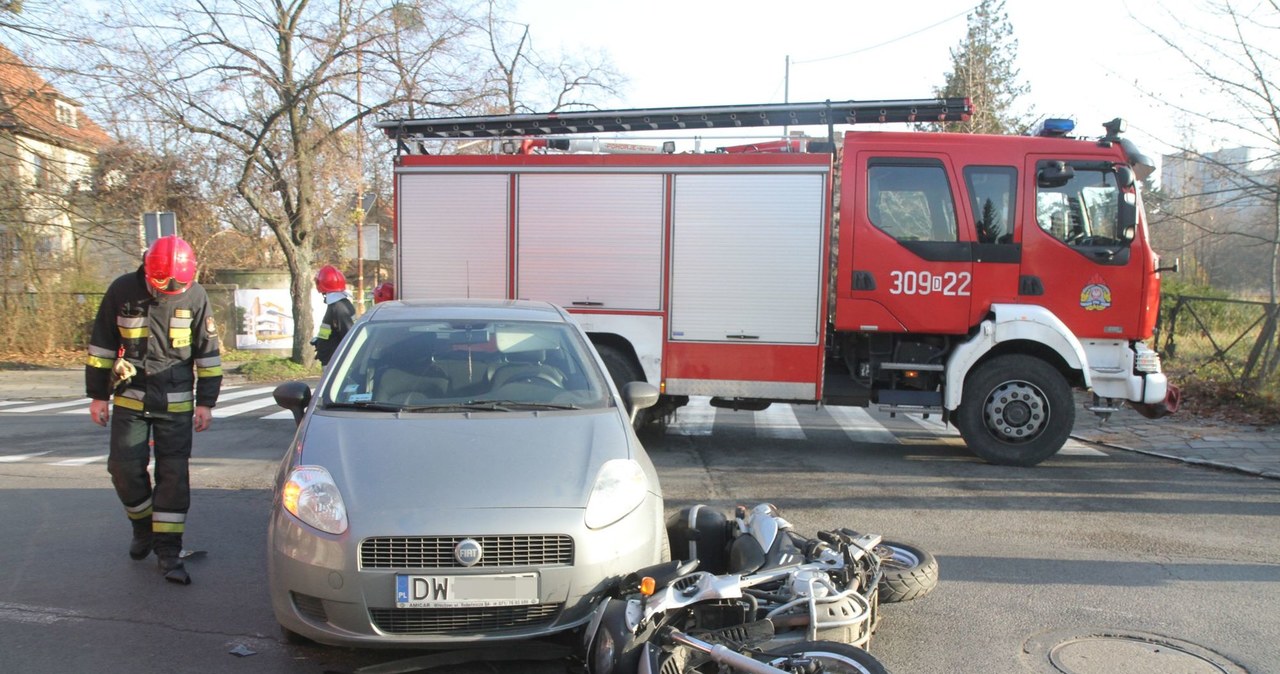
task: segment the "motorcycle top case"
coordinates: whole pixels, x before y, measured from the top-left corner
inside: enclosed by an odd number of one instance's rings
[[[687,560],[695,557],[700,560],[698,569],[716,574],[726,573],[728,568],[728,547],[730,539],[730,529],[725,515],[705,505],[700,504],[684,508],[668,519],[666,523],[672,558]]]

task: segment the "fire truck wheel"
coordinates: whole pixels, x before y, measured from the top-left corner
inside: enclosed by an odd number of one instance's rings
[[[623,386],[632,381],[645,381],[644,376],[637,363],[625,353],[614,347],[606,345],[598,345],[597,349],[608,370],[610,375],[618,389],[622,390]],[[652,417],[650,409],[642,409],[637,414],[633,426],[638,429],[650,421]]]
[[[993,358],[977,366],[968,376],[964,386],[962,402],[955,416],[956,425],[971,451],[990,463],[1015,466],[1034,466],[1056,453],[1066,441],[1073,426],[1075,411],[1070,388],[1063,374],[1041,359],[1025,355],[1012,354]]]

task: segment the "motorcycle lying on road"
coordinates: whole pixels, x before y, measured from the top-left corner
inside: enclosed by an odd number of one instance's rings
[[[886,674],[887,670],[866,650],[879,621],[878,603],[911,600],[928,594],[938,583],[937,559],[917,547],[844,528],[819,532],[815,540],[797,534],[771,503],[749,509],[739,506],[731,520],[702,504],[683,509],[667,523],[673,561],[641,569],[625,577],[598,606],[583,635],[583,657],[587,674],[695,674],[733,672],[780,674]]]

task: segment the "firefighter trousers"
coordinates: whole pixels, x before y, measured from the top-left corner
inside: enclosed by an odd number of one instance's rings
[[[192,448],[193,416],[191,412],[159,412],[137,411],[114,405],[112,415],[110,449],[107,467],[117,494],[130,520],[137,526],[150,520],[157,557],[177,556],[181,549],[186,517],[190,502],[189,463]],[[150,440],[154,441],[154,485],[147,469],[151,454]]]

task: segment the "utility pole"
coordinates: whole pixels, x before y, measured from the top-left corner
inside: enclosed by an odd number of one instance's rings
[[[355,305],[358,315],[364,312],[364,261],[365,253],[364,249],[363,226],[365,217],[364,198],[363,154],[363,134],[359,121],[353,127],[357,137],[357,161],[356,165],[357,177],[356,181],[357,191],[355,203],[356,211],[357,289],[357,298]],[[362,109],[362,48],[357,41],[356,56],[356,95],[357,115]]]

